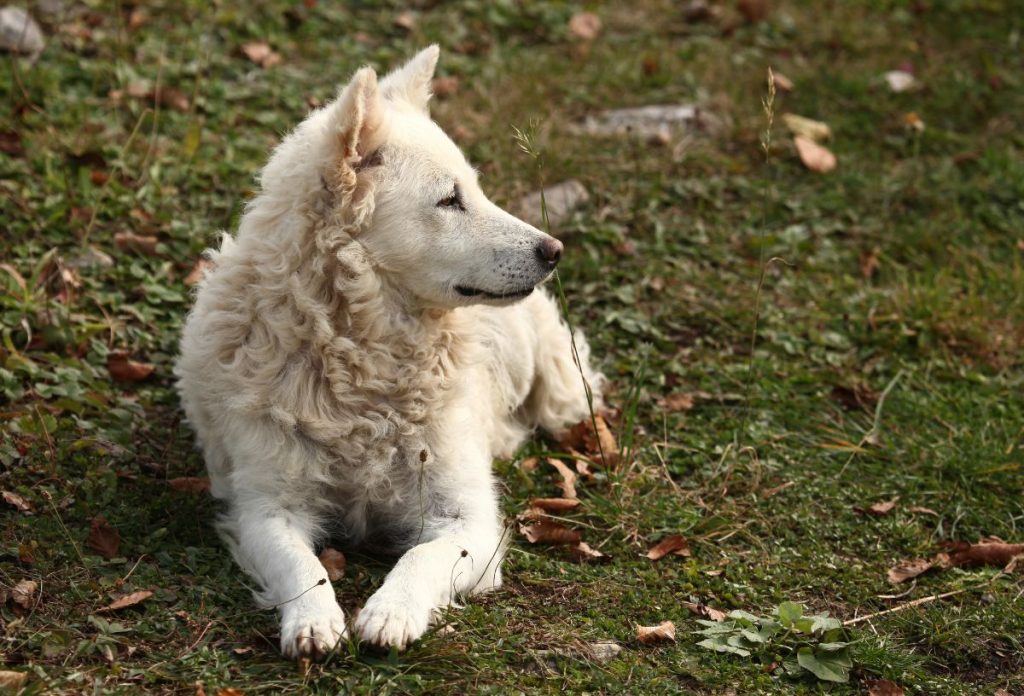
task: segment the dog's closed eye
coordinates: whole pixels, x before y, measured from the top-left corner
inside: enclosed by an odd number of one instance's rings
[[[458,186],[456,185],[453,190],[452,194],[438,201],[437,207],[444,208],[448,208],[465,212],[466,209],[463,202]]]

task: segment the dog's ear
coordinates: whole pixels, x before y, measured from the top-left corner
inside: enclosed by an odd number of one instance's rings
[[[363,203],[369,199],[369,185],[360,186],[357,172],[365,156],[372,154],[383,136],[385,111],[377,80],[377,75],[371,67],[364,67],[359,70],[334,102],[328,106],[327,135],[330,151],[322,177],[325,187],[339,198],[342,204],[351,208],[357,213],[364,209],[369,210]]]
[[[379,132],[383,123],[384,109],[375,71],[369,67],[363,67],[358,71],[333,104],[328,107],[331,111],[329,123],[330,135],[338,151],[337,157],[353,164],[357,163],[359,158],[372,150],[375,144],[375,137]]]
[[[437,44],[433,44],[417,54],[403,66],[388,74],[380,83],[381,92],[387,99],[397,102],[405,102],[424,113],[428,111],[427,105],[431,95],[431,83],[439,57],[439,48]]]

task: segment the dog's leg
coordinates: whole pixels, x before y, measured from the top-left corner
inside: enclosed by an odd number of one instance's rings
[[[551,433],[556,433],[589,417],[589,408],[581,374],[591,388],[594,411],[601,409],[604,377],[591,367],[589,346],[582,332],[577,330],[574,337],[580,364],[574,361],[571,336],[554,299],[545,292],[536,292],[529,299],[530,319],[535,328],[537,338],[534,350],[536,369],[533,386],[524,406],[524,414],[531,425],[538,426]]]
[[[370,597],[355,619],[354,628],[361,640],[381,646],[394,646],[402,650],[427,630],[437,610],[450,605],[460,597],[474,594],[501,586],[500,565],[503,554],[501,529],[488,459],[480,463],[486,475],[472,480],[447,481],[443,491],[433,491],[444,500],[443,506],[449,513],[445,516],[433,516],[425,520],[424,542],[413,547],[402,556],[376,593]]]
[[[269,500],[248,500],[228,522],[237,536],[237,544],[233,550],[240,564],[261,582],[263,589],[258,598],[263,606],[278,606],[281,618],[281,649],[284,656],[321,658],[347,636],[345,617],[337,602],[326,572],[313,550],[313,526],[307,516],[288,511]]]

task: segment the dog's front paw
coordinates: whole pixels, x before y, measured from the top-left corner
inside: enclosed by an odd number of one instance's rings
[[[322,659],[348,636],[344,613],[333,598],[329,603],[310,604],[283,609],[281,624],[281,651],[288,658],[300,658],[305,657],[317,660]]]
[[[411,597],[401,596],[385,591],[377,591],[367,602],[357,615],[354,626],[356,634],[361,641],[382,647],[393,647],[403,650],[427,631],[434,608],[422,604]]]

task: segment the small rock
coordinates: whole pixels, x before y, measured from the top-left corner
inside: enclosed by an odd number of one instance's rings
[[[665,142],[670,140],[674,131],[715,130],[721,125],[718,119],[696,105],[678,104],[680,105],[654,105],[634,108],[616,109],[603,112],[595,116],[589,116],[576,130],[586,135],[597,136],[615,136],[630,135],[652,142]]]
[[[912,89],[917,86],[917,82],[912,73],[902,70],[895,70],[884,73],[883,77],[892,92],[897,93],[901,93]]]
[[[571,214],[589,201],[590,196],[583,184],[577,180],[573,179],[544,188],[543,192],[548,214],[548,221],[553,229],[566,220]],[[536,191],[523,197],[514,208],[523,220],[537,227],[542,227],[543,223],[541,204],[541,191]]]
[[[45,44],[42,31],[37,22],[23,9],[11,6],[0,9],[0,48],[13,52],[37,56],[43,49]]]
[[[113,258],[96,247],[90,246],[85,253],[76,256],[66,261],[65,265],[70,268],[77,269],[110,268],[114,266],[114,262]]]
[[[36,0],[35,7],[38,13],[45,19],[56,19],[60,17],[64,14],[66,9],[64,0]]]
[[[613,641],[601,641],[590,643],[589,647],[596,661],[602,663],[608,662],[618,656],[622,650],[622,646]]]

